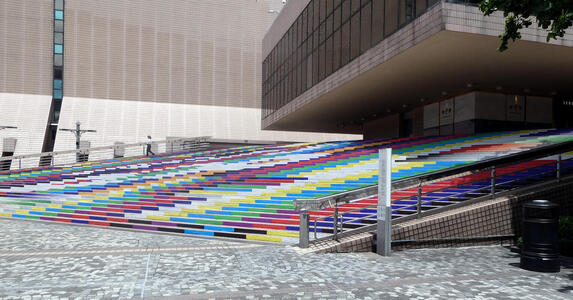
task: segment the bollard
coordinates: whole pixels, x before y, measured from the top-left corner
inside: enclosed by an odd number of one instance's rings
[[[301,214],[300,215],[299,236],[299,247],[302,248],[308,248],[309,244],[309,214],[307,210],[303,210]]]

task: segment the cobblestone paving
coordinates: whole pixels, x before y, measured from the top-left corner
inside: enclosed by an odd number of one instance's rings
[[[518,268],[519,257],[505,248],[497,246],[450,249],[411,250],[393,253],[392,257],[381,257],[371,253],[325,254],[301,254],[289,246],[254,244],[94,228],[4,220],[0,220],[0,299],[119,299],[142,298],[165,299],[260,299],[462,299],[573,299],[573,263],[565,259],[561,272],[556,274],[535,273]]]

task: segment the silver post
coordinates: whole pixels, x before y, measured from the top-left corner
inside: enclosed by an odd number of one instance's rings
[[[556,170],[557,181],[558,183],[561,182],[561,165],[562,157],[560,153],[558,156]]]
[[[21,169],[22,168],[21,159],[20,157],[19,159],[19,169]]]
[[[495,192],[495,178],[496,174],[495,167],[494,165],[491,170],[491,193],[492,199]]]
[[[422,210],[422,180],[419,180],[418,188],[417,201],[417,218],[420,218]]]
[[[333,234],[333,239],[337,241],[338,239],[337,234],[338,236],[338,201],[335,202],[334,212],[333,229],[334,230]]]
[[[303,210],[300,215],[299,237],[299,247],[302,248],[308,248],[309,244],[309,214],[307,210]]]
[[[377,254],[384,256],[390,256],[391,254],[392,223],[391,194],[391,176],[392,158],[391,156],[392,148],[386,148],[379,150],[378,201],[377,206],[377,221],[376,238]]]

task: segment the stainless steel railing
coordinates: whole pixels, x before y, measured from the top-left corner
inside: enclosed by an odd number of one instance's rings
[[[137,157],[146,155],[146,143],[134,143],[130,144],[116,144],[112,146],[95,147],[86,149],[62,151],[5,157],[0,157],[0,173],[4,173],[18,170],[67,165],[121,158]],[[206,150],[209,145],[208,141],[210,137],[204,136],[202,137],[167,139],[153,142],[152,146],[152,150],[155,154],[159,154],[183,152],[193,152]]]

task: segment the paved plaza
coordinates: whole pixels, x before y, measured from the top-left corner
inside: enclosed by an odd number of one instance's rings
[[[564,259],[562,272],[555,274],[529,272],[518,267],[519,256],[500,246],[442,249],[411,250],[393,253],[392,257],[382,257],[372,253],[322,254],[301,254],[293,246],[246,243],[86,227],[8,220],[0,220],[0,299],[227,299],[231,298],[248,299],[266,298],[271,299],[520,299],[573,299],[573,263]]]

